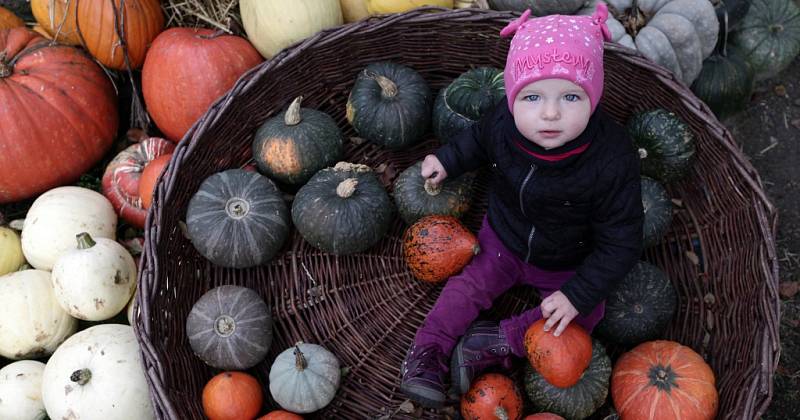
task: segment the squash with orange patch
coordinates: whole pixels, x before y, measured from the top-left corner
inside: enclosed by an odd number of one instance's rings
[[[432,283],[438,283],[460,272],[480,250],[477,238],[453,216],[432,215],[424,217],[410,227],[405,233],[403,243],[403,249],[405,261],[415,278]]]
[[[467,393],[461,397],[461,415],[466,420],[492,419],[507,420],[519,420],[522,414],[523,406],[522,394],[511,379],[503,375],[495,373],[486,373],[475,379]]]
[[[524,343],[528,359],[532,366],[551,384],[560,388],[570,387],[578,383],[582,375],[590,363],[592,356],[592,343],[591,338],[585,330],[575,322],[571,322],[557,338],[554,334],[555,327],[545,333],[544,329],[545,319],[540,319],[529,327],[524,338]]]

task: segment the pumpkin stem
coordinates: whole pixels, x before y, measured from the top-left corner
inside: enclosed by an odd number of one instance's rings
[[[81,369],[73,372],[70,376],[70,380],[82,386],[87,384],[90,380],[92,376],[90,369]]]
[[[425,190],[429,195],[434,196],[438,195],[440,193],[442,188],[441,184],[434,184],[430,178],[429,178],[425,180],[424,187]]]
[[[648,157],[648,153],[646,149],[644,148],[639,148],[638,151],[640,159],[644,159]]]
[[[236,328],[235,320],[231,317],[226,315],[222,315],[216,319],[214,325],[214,329],[217,334],[223,337],[227,337],[232,335]]]
[[[76,239],[78,244],[78,249],[81,250],[88,249],[96,245],[96,243],[88,232],[82,232],[76,235]]]
[[[346,162],[339,162],[334,166],[334,170],[341,171],[352,171],[358,173],[364,173],[369,172],[372,170],[369,166],[362,164],[358,164]]]
[[[249,212],[250,208],[250,204],[246,200],[236,197],[232,197],[226,204],[226,212],[228,216],[236,220],[244,218]]]
[[[509,417],[507,412],[505,408],[499,406],[495,408],[494,413],[498,420],[509,420]]]
[[[308,364],[307,360],[306,359],[300,349],[298,345],[295,345],[295,349],[294,353],[296,360],[295,366],[298,371],[302,371],[307,368]]]
[[[480,244],[475,244],[472,249],[473,253],[473,255],[477,255],[479,254],[481,249],[479,245]]]
[[[285,114],[284,121],[286,126],[293,126],[299,124],[302,120],[300,110],[300,105],[303,98],[302,96],[297,96],[290,105]]]
[[[7,62],[6,61],[6,57],[7,53],[5,51],[1,53],[0,54],[0,79],[3,78],[10,76],[12,72],[11,73],[11,68]]]
[[[337,187],[336,191],[338,196],[345,199],[351,197],[355,191],[359,181],[355,178],[348,178],[341,182]]]
[[[637,35],[639,30],[645,26],[647,22],[647,17],[638,6],[638,1],[634,0],[631,8],[626,10],[624,16],[622,17],[621,22],[631,36],[635,38]]]
[[[366,76],[376,81],[382,89],[382,93],[384,97],[391,98],[395,97],[398,93],[398,88],[396,84],[390,79],[386,77],[371,71],[365,71]]]

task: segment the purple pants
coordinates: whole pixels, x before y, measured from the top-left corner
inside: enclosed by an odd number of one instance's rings
[[[438,299],[415,337],[416,346],[438,345],[445,355],[450,355],[457,341],[478,316],[480,311],[490,308],[494,300],[513,286],[521,284],[535,287],[544,298],[555,292],[569,279],[574,275],[574,271],[546,271],[520,260],[507,249],[484,218],[478,237],[481,251],[458,275],[449,278]],[[541,309],[537,307],[502,321],[500,326],[515,356],[525,357],[524,335],[530,325],[542,318]],[[590,332],[604,316],[604,302],[602,302],[586,317],[579,315],[573,320]]]

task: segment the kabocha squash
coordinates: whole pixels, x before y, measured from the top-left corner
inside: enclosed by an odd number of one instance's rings
[[[3,30],[18,27],[24,26],[24,21],[9,10],[3,7],[0,7],[0,30]]]
[[[650,247],[659,243],[670,226],[672,221],[672,202],[665,189],[656,181],[650,178],[642,176],[641,181],[641,188],[642,202],[644,211],[643,238],[644,247]]]
[[[553,14],[557,14],[568,15],[573,14],[586,4],[586,0],[489,0],[490,9],[499,10],[526,11],[526,9],[531,9],[532,14],[536,16],[543,16]]]
[[[281,410],[275,410],[263,416],[258,418],[258,420],[303,420],[303,417],[299,415],[287,411]]]
[[[792,0],[752,0],[750,9],[736,30],[731,33],[731,42],[753,68],[756,82],[773,77],[789,66],[800,51],[800,7]]]
[[[455,179],[447,179],[438,185],[434,186],[431,181],[421,176],[421,162],[417,162],[402,172],[395,181],[393,191],[394,201],[403,220],[409,225],[414,223],[424,216],[433,215],[448,215],[458,218],[469,210],[471,189],[474,178],[468,174]]]
[[[502,70],[488,67],[480,67],[466,72],[457,78],[446,87],[440,90],[436,98],[433,109],[433,129],[436,136],[443,142],[447,142],[455,135],[467,128],[480,119],[482,115],[490,110],[500,102],[505,97],[505,90]]]
[[[23,254],[20,237],[15,230],[9,228],[0,226],[0,276],[16,271],[26,262]]]
[[[289,234],[289,211],[277,187],[267,178],[259,174],[238,169],[232,169],[209,176],[201,185],[198,191],[189,202],[186,221],[191,242],[200,253],[214,264],[224,267],[243,268],[264,264],[273,258],[282,247]]]
[[[663,109],[655,109],[634,114],[627,123],[627,130],[633,140],[634,147],[638,149],[641,160],[641,173],[664,183],[669,183],[683,178],[688,172],[693,160],[695,151],[694,136],[686,123],[675,114]]]
[[[270,59],[285,48],[311,36],[322,30],[343,24],[342,10],[338,0],[240,0],[240,9],[244,28],[250,41],[264,58]]]
[[[156,36],[147,53],[142,70],[142,91],[147,109],[158,127],[170,140],[180,141],[192,125],[207,111],[211,104],[230,89],[242,74],[262,62],[262,58],[254,47],[244,38],[201,28],[170,28]]]
[[[117,131],[118,119],[115,94],[109,79],[89,57],[77,49],[56,44],[52,45],[35,33],[24,28],[15,28],[0,32],[0,124],[3,134],[0,138],[0,197],[0,203],[14,202],[34,196],[56,186],[74,181],[98,161],[110,146]]]
[[[523,402],[521,394],[512,380],[504,375],[493,373],[486,373],[476,378],[472,383],[468,392],[461,397],[460,411],[464,420],[498,419],[505,420],[519,420],[523,410]]]
[[[119,153],[107,166],[101,181],[103,195],[109,199],[119,217],[138,229],[143,229],[147,212],[147,208],[143,202],[141,185],[144,180],[147,185],[147,178],[143,178],[144,170],[150,163],[163,156],[170,155],[175,148],[175,144],[164,139],[156,137],[150,137],[128,147]]]
[[[453,8],[453,0],[366,0],[369,13],[374,15],[379,14],[400,13],[420,7],[427,6],[434,6],[448,8]]]
[[[323,112],[307,108],[301,108],[302,96],[294,100],[286,111],[266,121],[257,131],[253,144],[253,155],[260,171],[272,179],[291,185],[301,185],[307,182],[315,173],[324,168],[333,165],[343,157],[343,147],[344,139],[341,131],[332,117]]]
[[[315,344],[297,343],[294,347],[287,349],[278,355],[272,365],[269,372],[270,392],[275,401],[283,408],[295,413],[308,413],[316,411],[328,405],[333,399],[340,383],[340,365],[338,359],[330,352],[323,347]]]
[[[343,162],[339,162],[335,167],[323,169],[313,176],[297,193],[292,204],[292,218],[295,226],[305,240],[313,246],[323,251],[337,255],[351,254],[367,250],[379,241],[386,233],[393,222],[394,210],[391,200],[379,180],[368,166]]]
[[[604,317],[597,326],[597,334],[615,343],[627,345],[634,345],[661,337],[677,309],[677,294],[671,282],[664,272],[657,267],[644,261],[639,261],[627,275],[615,288],[607,298]]]
[[[48,415],[54,419],[74,418],[84,420],[146,420],[155,419],[138,345],[132,327],[118,324],[101,324],[76,333],[61,345],[50,358],[44,370],[42,396]]]
[[[671,341],[653,341],[641,344],[623,355],[617,361],[611,378],[611,393],[614,405],[622,419],[639,419],[654,420],[660,418],[675,418],[705,420],[715,419],[718,407],[718,393],[716,387],[714,374],[703,358],[691,349]]]
[[[46,418],[45,408],[42,399],[42,376],[45,366],[41,361],[23,360],[12,363],[0,369],[0,418],[7,420],[37,420]]]
[[[390,149],[402,149],[417,143],[422,139],[430,124],[433,98],[426,81],[414,70],[405,66],[389,62],[372,63],[359,73],[347,100],[346,109],[347,120],[360,136],[372,142]]]
[[[541,319],[529,327],[524,338],[524,344],[529,362],[543,378],[555,387],[566,388],[573,386],[580,381],[583,374],[592,360],[592,341],[590,336],[581,326],[573,322],[568,325],[559,337],[553,335],[554,329],[544,332],[545,319]]]
[[[754,75],[750,67],[734,48],[725,53],[715,53],[705,60],[702,71],[691,87],[696,96],[704,101],[719,119],[723,119],[744,110],[749,103],[754,87]]]
[[[226,285],[217,287],[207,292],[194,304],[186,322],[186,330],[190,345],[197,356],[211,366],[219,369],[232,370],[241,370],[251,368],[264,359],[272,343],[272,320],[268,306],[258,294],[251,289],[238,286]]]
[[[403,239],[403,252],[405,261],[415,278],[432,283],[439,283],[458,273],[471,261],[472,257],[480,252],[477,238],[455,218],[451,216],[432,215],[424,217],[407,229]]]
[[[263,403],[261,388],[256,378],[248,374],[240,372],[223,372],[213,377],[204,387],[202,394],[203,411],[210,420],[250,420],[255,418],[260,410]]]
[[[33,14],[37,22],[43,30],[58,42],[70,45],[81,45],[81,39],[77,29],[76,18],[76,7],[79,0],[31,0],[30,3]]]
[[[0,277],[0,356],[12,359],[31,359],[49,355],[68,337],[74,333],[77,327],[77,320],[71,317],[59,305],[54,295],[49,272],[40,270],[23,270]]]
[[[526,363],[524,376],[525,390],[529,399],[537,409],[557,414],[569,420],[579,420],[589,417],[604,404],[608,395],[610,378],[612,373],[611,361],[601,343],[595,340],[592,344],[592,351],[591,362],[581,377],[578,383],[568,388],[559,388],[552,385],[534,369]]]
[[[147,163],[142,171],[138,191],[142,206],[146,214],[146,210],[149,209],[152,203],[152,199],[158,178],[165,170],[173,154],[171,153],[160,156]]]

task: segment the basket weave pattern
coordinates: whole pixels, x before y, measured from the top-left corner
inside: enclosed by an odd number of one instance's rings
[[[176,149],[169,168],[157,188],[148,221],[137,300],[141,312],[134,323],[158,417],[173,419],[202,419],[201,388],[216,372],[193,355],[185,334],[185,319],[195,301],[210,288],[225,284],[243,285],[258,291],[272,308],[275,325],[275,341],[267,359],[252,370],[267,390],[269,367],[277,354],[297,341],[317,342],[332,351],[349,370],[334,401],[317,415],[328,418],[363,419],[393,413],[406,398],[399,392],[400,366],[407,348],[441,289],[413,280],[402,259],[403,222],[399,218],[387,236],[367,253],[340,257],[329,256],[306,244],[295,230],[282,253],[267,265],[245,270],[216,268],[197,253],[181,230],[188,202],[206,176],[225,169],[241,167],[251,161],[251,143],[257,127],[302,94],[305,106],[330,113],[349,137],[356,135],[345,119],[345,102],[358,72],[371,62],[388,60],[408,65],[419,72],[437,90],[471,67],[484,66],[503,67],[509,42],[497,34],[515,14],[471,9],[433,13],[424,9],[384,18],[377,18],[321,32],[249,72],[196,123]],[[663,243],[646,251],[645,258],[664,269],[675,285],[680,301],[678,312],[664,337],[690,346],[706,358],[715,373],[720,394],[719,418],[754,418],[765,411],[772,393],[772,377],[779,355],[777,265],[774,238],[777,214],[765,195],[757,174],[714,115],[667,71],[630,50],[607,43],[604,107],[614,118],[623,123],[632,113],[658,106],[672,111],[687,121],[696,136],[697,158],[689,178],[668,188],[672,198],[679,200],[672,227]],[[433,138],[406,151],[388,152],[368,143],[346,145],[347,160],[381,168],[380,176],[389,189],[397,174],[438,146]],[[517,288],[504,296],[496,316],[518,312],[534,304],[535,292]],[[486,175],[479,175],[472,209],[464,219],[469,228],[478,229],[486,204]],[[436,412],[426,412],[424,417],[437,418]]]

